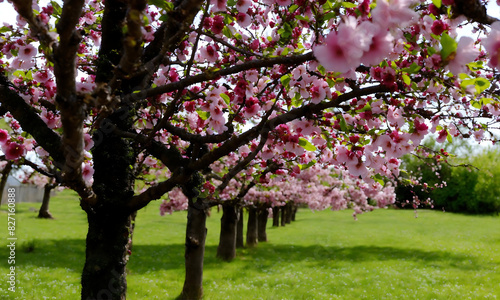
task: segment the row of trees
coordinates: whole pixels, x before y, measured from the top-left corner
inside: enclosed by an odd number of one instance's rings
[[[86,259],[82,274],[82,299],[126,299],[126,268],[136,212],[178,188],[187,199],[186,278],[181,298],[196,299],[202,296],[202,271],[207,209],[226,200],[243,199],[255,181],[237,182],[241,174],[255,174],[254,180],[263,180],[284,167],[287,181],[307,166],[322,164],[344,169],[369,185],[399,174],[400,157],[417,149],[426,134],[436,132],[440,140],[475,135],[484,140],[495,139],[488,133],[497,124],[500,108],[497,93],[498,44],[500,29],[479,1],[452,0],[414,3],[407,1],[347,1],[231,0],[127,1],[71,0],[46,4],[21,0],[12,0],[19,15],[16,24],[5,24],[0,28],[2,53],[0,64],[0,113],[11,129],[3,138],[3,151],[7,160],[18,161],[33,149],[42,162],[37,166],[56,182],[76,191],[89,222],[86,244]],[[457,29],[470,22],[484,38],[457,37]],[[221,171],[212,172],[218,163],[225,164]]]

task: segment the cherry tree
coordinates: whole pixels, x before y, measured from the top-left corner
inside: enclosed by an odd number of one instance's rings
[[[0,113],[14,130],[22,131],[29,145],[19,140],[9,143],[4,153],[14,160],[25,155],[29,146],[39,150],[54,168],[57,181],[79,193],[81,207],[87,213],[89,227],[86,243],[86,258],[82,276],[82,299],[124,299],[126,295],[126,264],[129,259],[133,217],[138,210],[177,188],[188,198],[188,219],[186,237],[186,269],[199,274],[203,262],[206,210],[210,205],[203,175],[212,163],[236,151],[259,154],[265,160],[274,156],[297,157],[314,164],[316,154],[329,164],[347,169],[353,175],[369,184],[398,172],[400,156],[416,149],[426,134],[438,133],[438,141],[472,135],[483,140],[495,140],[490,131],[496,126],[500,112],[497,90],[499,56],[500,24],[487,15],[483,3],[478,0],[409,1],[405,0],[350,1],[226,0],[127,1],[71,0],[46,4],[27,0],[12,0],[19,15],[15,23],[1,26]],[[185,282],[182,298],[196,299],[202,296],[201,275]],[[458,35],[460,27],[468,22],[474,27],[476,38]],[[156,163],[164,175],[155,177],[145,175],[150,163]]]

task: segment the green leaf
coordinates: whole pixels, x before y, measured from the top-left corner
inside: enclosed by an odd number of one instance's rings
[[[476,91],[477,89],[478,93],[480,93],[484,91],[489,88],[491,84],[490,83],[487,79],[480,77],[477,78],[475,80]]]
[[[363,108],[356,110],[356,113],[359,113],[371,110],[371,107],[369,103],[367,103]]]
[[[339,124],[341,128],[342,131],[347,132],[348,130],[348,128],[347,123],[343,117],[344,116],[340,116],[340,119]]]
[[[311,142],[304,138],[300,137],[299,140],[299,145],[305,149],[305,150],[310,151],[315,151],[316,149],[316,148]]]
[[[409,66],[411,67],[404,68],[403,71],[408,73],[411,74],[415,74],[419,72],[422,68],[422,66],[420,66],[414,62]]]
[[[432,2],[437,8],[441,8],[442,2],[441,0],[432,0]]]
[[[377,173],[378,174],[373,175],[372,178],[373,179],[377,182],[383,186],[385,185],[384,178],[381,176],[383,175],[381,175]]]
[[[230,103],[230,98],[227,94],[223,93],[220,94],[220,95],[222,99],[226,102],[225,103],[229,105]]]
[[[301,97],[300,93],[296,92],[293,99],[292,100],[292,106],[295,107],[300,107],[302,105],[303,101],[302,97]]]
[[[411,85],[411,81],[410,77],[406,74],[402,74],[402,76],[403,80],[406,85]]]
[[[62,9],[60,5],[55,1],[51,1],[51,4],[53,8],[53,14],[57,16],[60,16],[62,12]]]
[[[443,33],[441,37],[441,48],[442,46],[441,54],[441,58],[444,60],[448,59],[451,54],[456,53],[457,47],[457,42],[451,37],[447,34]]]
[[[289,8],[289,12],[291,13],[295,12],[295,9],[296,11],[299,7],[298,5],[294,4],[295,5],[291,5]]]
[[[356,8],[358,5],[354,3],[348,2],[343,2],[340,4],[344,7],[349,8]]]
[[[280,78],[280,80],[283,86],[287,87],[287,88],[289,87],[289,83],[291,79],[291,75],[289,74],[285,75]]]
[[[199,116],[202,120],[206,120],[210,117],[210,113],[205,111],[197,110],[197,112]]]
[[[447,140],[450,144],[451,142],[452,144],[453,140],[452,136],[449,132],[447,136]]]

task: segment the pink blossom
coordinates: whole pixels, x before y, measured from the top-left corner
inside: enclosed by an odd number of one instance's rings
[[[479,142],[483,139],[484,131],[483,129],[479,129],[481,130],[474,131],[473,134],[476,141]]]
[[[42,108],[42,112],[40,116],[42,120],[46,123],[48,127],[52,129],[57,128],[59,128],[61,125],[60,117],[54,114],[53,112],[49,111],[48,111],[44,108]]]
[[[383,28],[400,27],[404,27],[410,24],[414,20],[418,19],[418,14],[414,10],[410,8],[412,1],[410,0],[377,0],[376,6],[372,11],[372,17],[374,22],[378,24]]]
[[[37,52],[34,46],[30,44],[27,45],[18,47],[18,57],[23,61],[31,61],[31,59],[35,56]]]
[[[39,83],[43,84],[49,80],[51,76],[47,70],[42,70],[37,72],[36,71],[33,75],[33,78]]]
[[[211,0],[211,4],[213,4],[212,11],[215,12],[221,11],[225,11],[226,9],[227,0]]]
[[[326,39],[325,44],[317,46],[314,50],[314,53],[317,59],[327,70],[331,71],[344,73],[358,66],[364,51],[368,50],[369,45],[368,43],[372,36],[366,34],[365,30],[358,30],[356,21],[352,16],[344,22],[340,24],[337,31],[332,31]]]
[[[442,143],[445,141],[448,135],[448,133],[446,129],[441,129],[443,130],[439,131],[438,136],[436,139],[437,142]]]
[[[474,47],[474,41],[471,37],[462,36],[458,42],[457,49],[456,53],[452,60],[450,61],[446,67],[447,70],[451,71],[454,75],[458,75],[460,73],[464,73],[468,71],[466,64],[472,62],[476,59],[479,54],[479,50]]]
[[[94,170],[91,164],[89,163],[82,163],[82,176],[85,182],[88,186],[92,185],[93,181],[93,178]]]
[[[281,6],[286,6],[291,5],[292,1],[290,0],[278,0],[274,1],[277,2],[275,3]]]
[[[382,60],[386,58],[393,48],[393,38],[387,30],[383,28],[376,24],[369,22],[364,22],[365,26],[368,26],[367,31],[372,33],[373,35],[369,44],[369,48],[364,52],[361,58],[361,63],[368,65],[375,65],[379,64]]]
[[[251,5],[251,0],[238,0],[236,4],[236,9],[240,12],[247,12]]]
[[[217,15],[213,17],[213,21],[212,24],[211,29],[214,34],[220,34],[224,28],[225,26],[224,21],[224,17],[220,15]]]
[[[6,145],[5,144],[9,138],[9,136],[8,131],[1,129],[0,130],[0,146]]]
[[[487,37],[483,41],[482,43],[486,50],[489,54],[490,58],[489,64],[491,67],[498,68],[500,64],[500,22],[494,22],[491,26],[491,30]]]
[[[244,28],[248,27],[251,23],[251,18],[248,14],[241,12],[236,15],[236,19],[239,25]]]
[[[26,150],[24,146],[24,145],[16,143],[17,142],[12,142],[8,143],[5,143],[2,147],[5,157],[8,160],[15,160],[26,154]]]
[[[94,146],[94,142],[91,136],[87,133],[85,133],[84,136],[84,147],[85,151],[90,151],[90,149]]]
[[[202,47],[200,51],[201,58],[209,62],[215,63],[218,60],[219,56],[219,55],[214,46],[210,45],[205,46],[207,47]]]
[[[404,116],[403,118],[403,113],[401,109],[402,108],[395,108],[391,106],[392,107],[389,107],[387,114],[387,119],[392,126],[395,126],[399,128],[403,127],[405,123],[406,122]]]

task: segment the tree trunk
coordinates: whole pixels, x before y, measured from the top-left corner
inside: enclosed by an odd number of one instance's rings
[[[47,183],[44,187],[44,193],[43,197],[42,204],[39,211],[38,218],[54,219],[53,218],[53,217],[49,211],[50,194],[55,185],[50,183]]]
[[[279,219],[280,220],[279,216],[280,212],[280,208],[278,207],[274,207],[272,208],[273,212],[273,227],[279,227],[280,225]]]
[[[251,206],[248,210],[248,217],[247,230],[246,241],[247,247],[253,247],[257,246],[258,242],[258,230],[257,213],[257,209],[252,207]]]
[[[293,206],[292,202],[288,202],[285,207],[286,211],[285,217],[286,215],[286,221],[285,219],[286,224],[290,224],[292,219],[292,214]]]
[[[258,241],[261,242],[267,242],[267,236],[266,229],[269,212],[267,208],[262,208],[258,213]]]
[[[291,221],[295,221],[296,219],[296,214],[298,210],[298,209],[297,205],[293,205],[293,207]]]
[[[9,160],[2,171],[2,176],[0,180],[0,205],[1,205],[3,198],[2,200],[3,195],[3,191],[5,188],[7,181],[9,175],[12,169],[13,162]]]
[[[281,217],[281,226],[285,226],[286,222],[286,206],[282,206],[280,207]]]
[[[93,189],[97,197],[96,203],[81,206],[86,212],[89,225],[86,243],[86,260],[82,275],[82,300],[95,299],[103,299],[122,300],[126,299],[127,284],[126,279],[126,265],[131,252],[132,219],[135,212],[126,206],[134,195],[135,176],[131,167],[136,163],[136,154],[132,144],[129,140],[117,136],[114,132],[115,128],[125,131],[129,130],[132,123],[133,112],[132,108],[123,107],[112,114],[105,120],[101,122],[100,127],[93,135],[94,145],[93,151],[94,171],[94,177]]]
[[[206,218],[207,216],[205,210],[199,209],[190,201],[188,208],[185,251],[185,281],[180,299],[192,300],[201,299],[203,295],[202,278],[203,280],[203,265],[205,246],[205,241],[207,232],[206,225]]]
[[[129,249],[131,228],[131,215],[128,213],[120,212],[113,209],[109,209],[106,211],[99,211],[95,213],[87,213],[89,226],[86,243],[86,260],[82,275],[82,300],[106,299],[121,300],[125,300],[127,287],[126,276],[126,266],[130,254],[127,250]]]
[[[230,203],[222,204],[223,214],[221,220],[221,224],[220,237],[219,244],[217,250],[217,257],[225,261],[230,261],[234,259],[236,255],[236,238],[237,234],[238,212],[238,208]]]
[[[236,241],[236,248],[243,248],[244,246],[244,237],[243,233],[244,221],[244,209],[242,208],[239,209],[238,218],[237,228]]]

